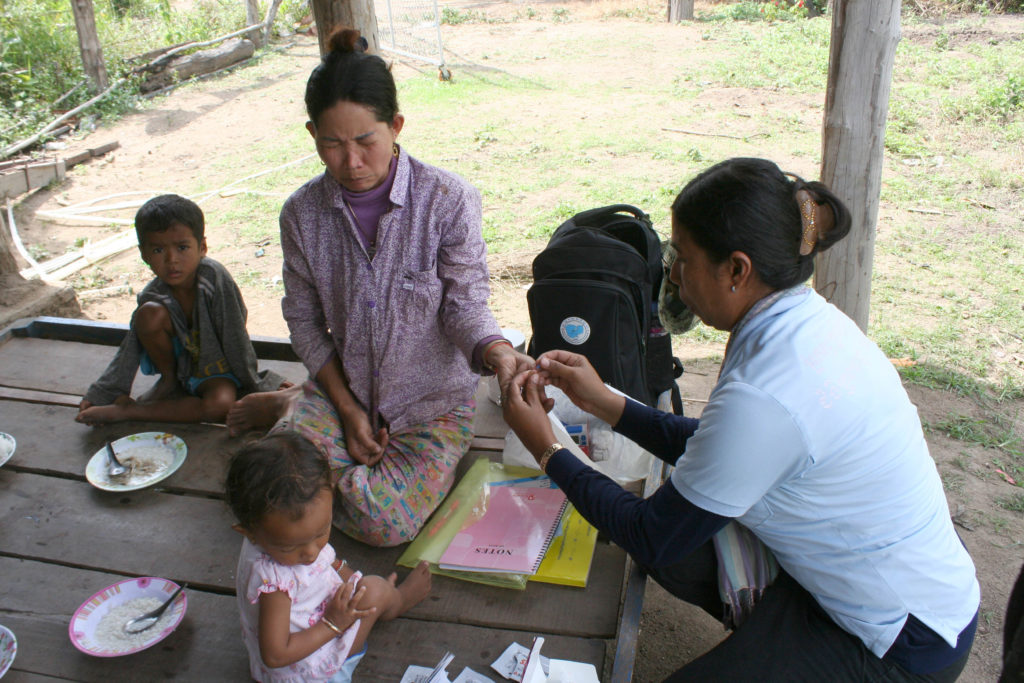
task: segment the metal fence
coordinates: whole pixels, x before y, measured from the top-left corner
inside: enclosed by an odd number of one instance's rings
[[[445,65],[443,46],[440,29],[440,12],[436,0],[375,0],[375,7],[381,49],[398,55],[436,65],[439,69],[443,79],[447,79],[448,71]]]

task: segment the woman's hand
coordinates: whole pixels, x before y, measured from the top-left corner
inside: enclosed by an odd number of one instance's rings
[[[537,363],[539,370],[539,379],[542,383],[554,385],[565,393],[576,406],[613,426],[619,421],[625,406],[625,397],[617,394],[609,390],[587,359],[581,355],[562,350],[554,350],[542,354]]]
[[[555,442],[553,431],[547,413],[551,406],[551,400],[546,397],[539,377],[536,371],[531,370],[515,375],[502,395],[502,410],[504,419],[520,439],[529,452],[536,458]]]
[[[382,428],[374,432],[370,423],[369,415],[351,393],[340,362],[335,354],[316,375],[316,380],[336,410],[344,432],[348,454],[354,461],[372,467],[382,458],[389,436],[386,429]]]
[[[369,466],[373,466],[383,458],[384,451],[389,439],[389,435],[386,429],[382,427],[374,434],[367,413],[357,406],[356,409],[340,414],[348,454],[354,461]]]
[[[535,361],[529,356],[517,351],[509,344],[503,342],[491,346],[483,360],[486,365],[493,369],[497,378],[498,385],[504,393],[508,385],[516,375],[535,369]]]
[[[359,586],[359,577],[353,573],[344,584],[339,587],[335,594],[325,607],[324,617],[338,628],[343,631],[350,627],[356,620],[370,615],[376,612],[375,606],[364,609],[357,608],[366,591],[365,586]]]

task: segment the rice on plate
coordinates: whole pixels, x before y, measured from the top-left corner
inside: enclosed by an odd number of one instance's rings
[[[141,577],[121,581],[101,590],[83,603],[74,614],[69,625],[69,637],[76,648],[87,654],[100,657],[113,657],[127,655],[146,649],[166,638],[177,628],[184,616],[187,608],[187,598],[183,591],[153,627],[135,634],[124,633],[122,626],[130,619],[148,612],[162,604],[179,587],[175,583],[166,579],[154,577]]]

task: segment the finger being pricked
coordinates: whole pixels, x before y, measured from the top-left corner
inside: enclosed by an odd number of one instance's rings
[[[561,349],[555,349],[543,353],[538,359],[538,367],[543,369],[548,365],[543,361],[547,359],[569,367],[584,367],[590,364],[585,356]]]

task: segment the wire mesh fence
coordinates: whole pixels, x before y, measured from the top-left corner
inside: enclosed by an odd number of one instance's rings
[[[380,43],[382,49],[395,54],[437,65],[441,71],[442,79],[447,73],[444,60],[443,46],[440,29],[440,12],[436,0],[375,0],[375,5]]]

